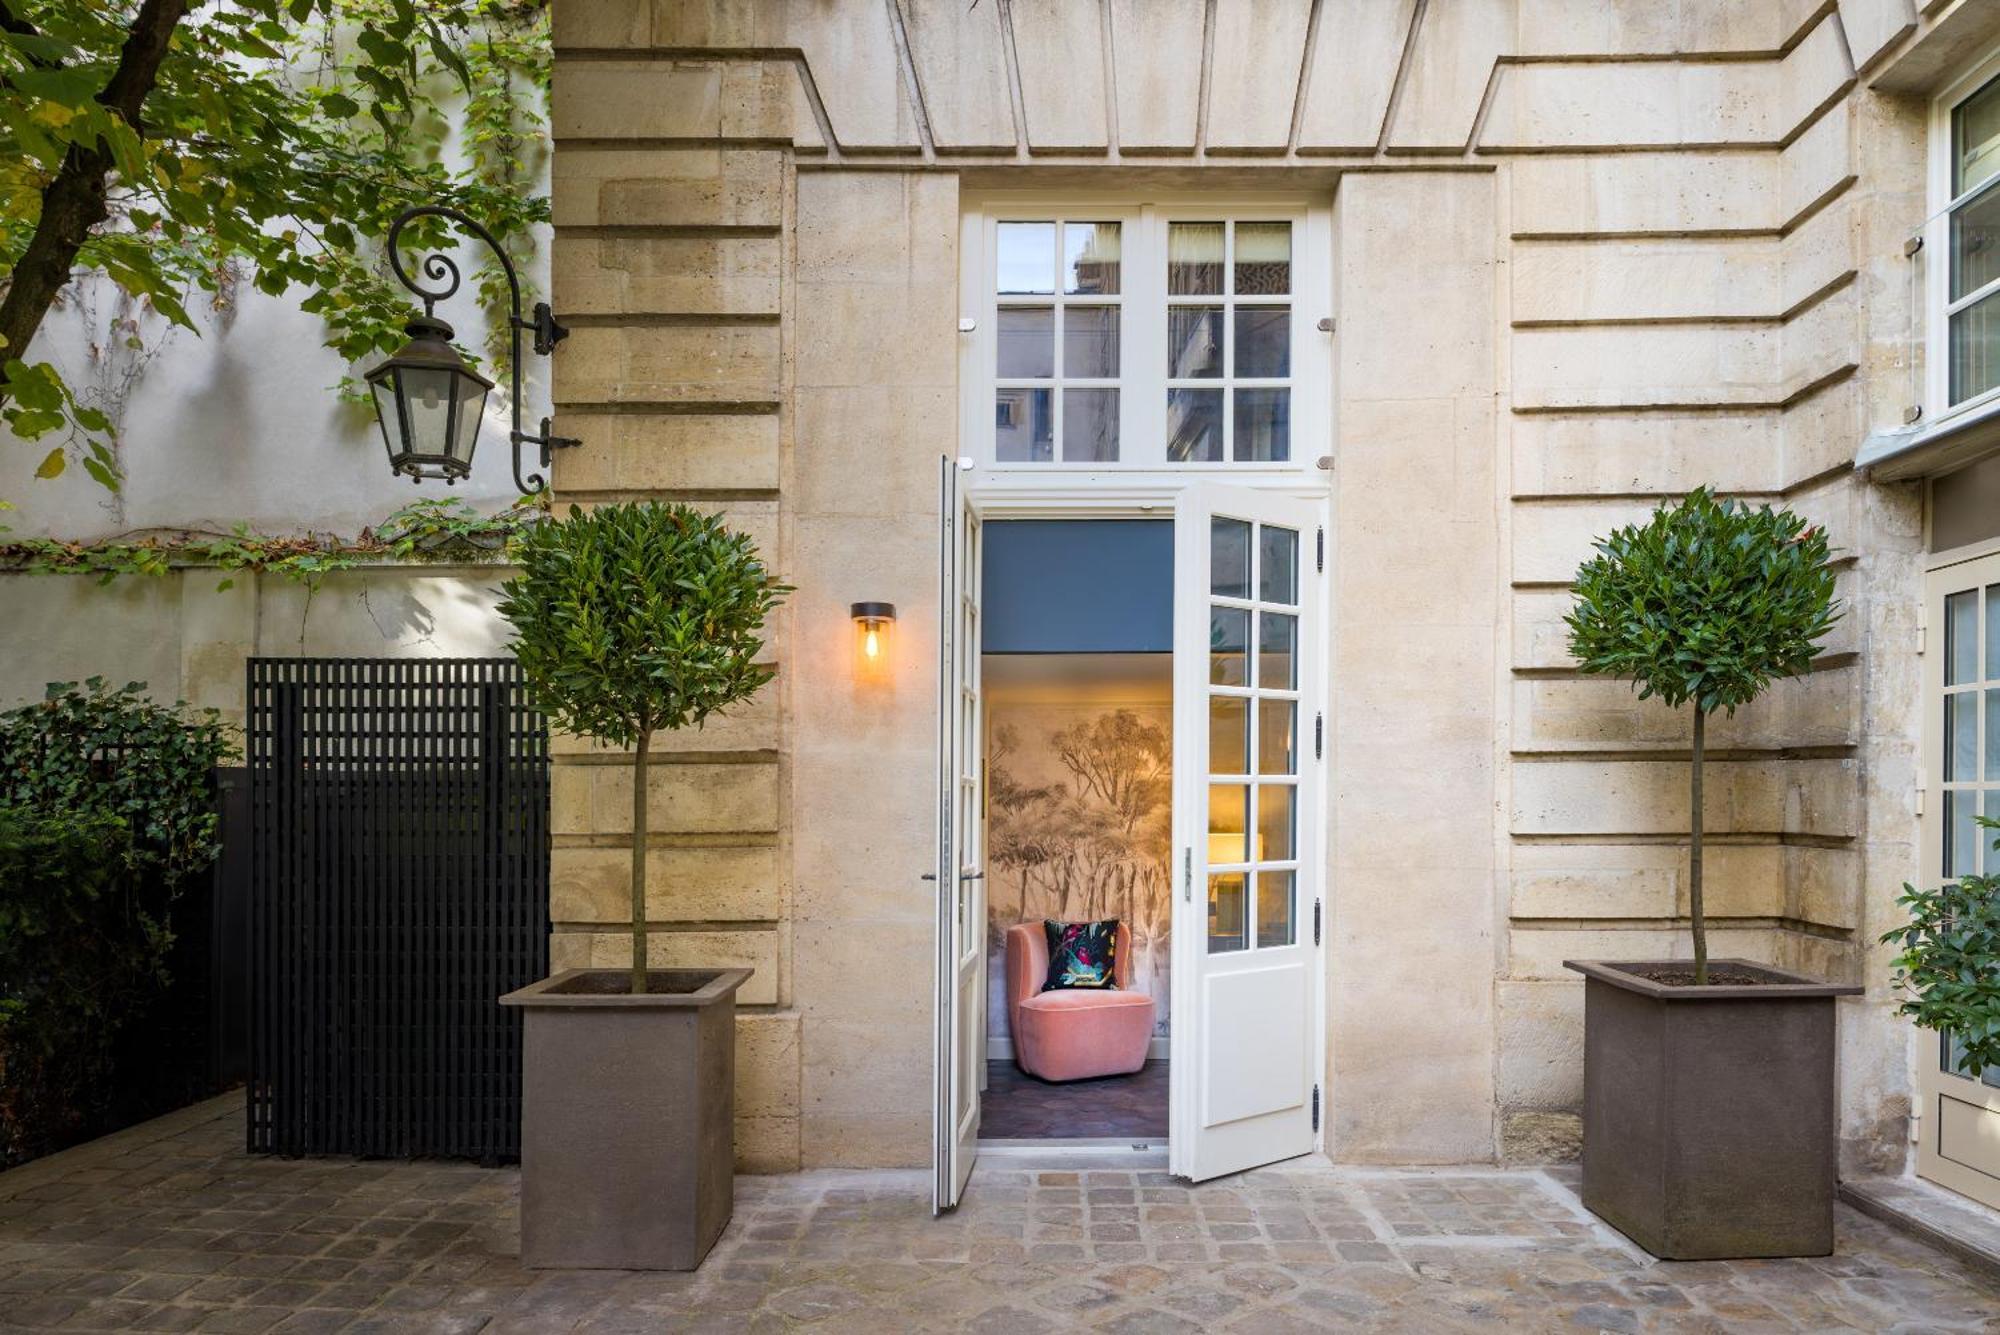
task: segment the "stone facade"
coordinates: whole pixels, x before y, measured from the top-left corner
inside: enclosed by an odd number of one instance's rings
[[[1910,1032],[1888,1014],[1885,930],[1900,883],[1917,875],[1919,488],[1861,481],[1849,464],[1869,430],[1901,421],[1917,353],[1905,239],[1923,220],[1926,93],[2000,34],[1976,0],[1359,0],[566,0],[555,9],[554,303],[576,330],[556,355],[557,428],[587,443],[557,460],[563,500],[666,496],[715,507],[754,533],[798,591],[770,638],[777,684],[745,715],[666,742],[653,793],[659,959],[754,965],[739,1031],[739,1156],[748,1168],[921,1163],[929,1150],[932,836],[935,458],[957,451],[960,189],[1307,189],[1332,202],[1336,335],[1334,437],[1296,450],[1333,456],[1328,1001],[1331,1154],[1344,1162],[1482,1161],[1562,1152],[1581,1096],[1581,986],[1560,960],[1684,950],[1687,720],[1576,672],[1563,649],[1567,581],[1594,537],[1701,481],[1823,520],[1840,549],[1847,615],[1817,670],[1716,726],[1708,788],[1714,947],[1869,986],[1843,1013],[1843,1150],[1849,1164],[1899,1167],[1908,1142]],[[614,961],[624,888],[625,758],[570,745],[557,773],[556,962]],[[846,603],[865,597],[902,609],[893,680],[860,689],[847,669]]]

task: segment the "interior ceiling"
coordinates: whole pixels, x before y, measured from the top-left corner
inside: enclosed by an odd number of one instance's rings
[[[989,704],[1061,703],[1171,703],[1172,691],[1172,658],[1170,654],[1095,653],[1091,654],[987,654],[982,657],[982,687]]]

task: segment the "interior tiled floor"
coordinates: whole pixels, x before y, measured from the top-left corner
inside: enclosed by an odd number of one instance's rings
[[[1136,1074],[1054,1084],[1023,1073],[1010,1059],[988,1062],[988,1085],[981,1098],[981,1139],[1161,1139],[1168,1134],[1168,1062],[1150,1061]]]
[[[932,1220],[927,1170],[817,1172],[737,1179],[734,1221],[696,1274],[525,1271],[517,1261],[518,1172],[457,1164],[275,1159],[244,1154],[240,1103],[212,1103],[0,1176],[0,1329],[429,1332],[860,1332],[1093,1330],[1120,1335],[1192,1335],[1199,1331],[1564,1332],[1963,1331],[2000,1329],[2000,1287],[1945,1255],[1842,1207],[1836,1255],[1803,1261],[1656,1263],[1582,1211],[1563,1172],[1489,1169],[1361,1170],[1310,1158],[1193,1187],[1158,1171],[1090,1168],[1091,1158],[1057,1151],[984,1155],[958,1212]]]

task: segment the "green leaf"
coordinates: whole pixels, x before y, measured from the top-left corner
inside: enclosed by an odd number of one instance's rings
[[[36,469],[34,475],[39,479],[53,479],[60,476],[65,470],[67,463],[66,451],[61,447],[57,447],[47,454]]]

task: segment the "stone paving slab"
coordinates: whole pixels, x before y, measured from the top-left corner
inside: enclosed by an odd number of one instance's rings
[[[0,1176],[0,1330],[557,1332],[566,1331],[1101,1331],[1119,1335],[1208,1331],[1952,1331],[2000,1329],[2000,1287],[1946,1255],[1842,1206],[1836,1255],[1809,1261],[1656,1263],[1583,1212],[1561,1171],[1347,1169],[1312,1159],[1193,1187],[1153,1168],[1065,1167],[1066,1160],[992,1156],[976,1170],[965,1206],[941,1221],[928,1217],[926,1172],[823,1172],[739,1179],[735,1220],[699,1274],[524,1271],[516,1261],[518,1173],[457,1164],[273,1159],[244,1153],[240,1105],[208,1105]]]

